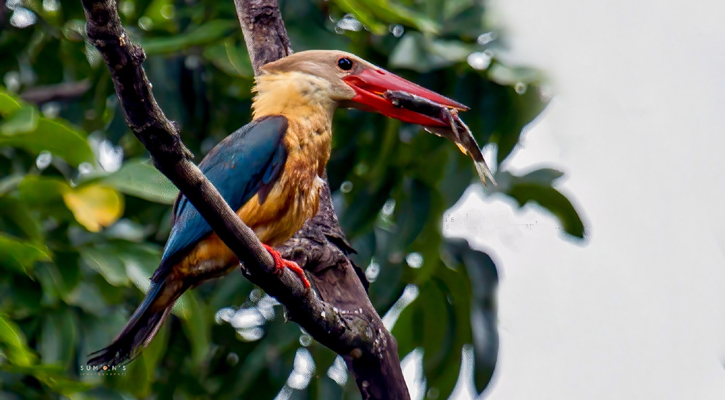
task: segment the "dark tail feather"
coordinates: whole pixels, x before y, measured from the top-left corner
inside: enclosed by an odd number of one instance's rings
[[[150,343],[169,314],[178,295],[173,296],[168,304],[164,308],[162,304],[155,304],[162,296],[166,285],[163,281],[159,283],[153,283],[143,302],[136,310],[124,329],[113,341],[109,346],[88,355],[92,357],[88,362],[89,365],[98,366],[109,366],[126,364],[136,358],[145,347]]]

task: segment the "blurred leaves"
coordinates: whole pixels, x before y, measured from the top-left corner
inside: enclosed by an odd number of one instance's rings
[[[23,105],[21,108],[11,113],[5,117],[0,125],[0,132],[6,136],[10,136],[21,133],[28,133],[34,131],[38,125],[38,109],[29,105]]]
[[[5,316],[0,313],[0,348],[9,362],[20,367],[28,366],[34,363],[36,357],[28,346],[26,340],[25,336],[19,327]]]
[[[142,198],[151,201],[164,204],[172,204],[178,193],[178,189],[148,161],[140,159],[133,159],[125,162],[120,170],[102,179],[103,183],[111,186],[124,193]]]
[[[13,270],[17,272],[24,273],[30,269],[37,261],[49,259],[48,250],[42,244],[35,244],[31,242],[19,240],[0,233],[0,265]]]
[[[141,40],[141,44],[147,55],[162,54],[170,53],[180,51],[191,46],[202,45],[208,44],[226,38],[234,29],[238,29],[238,22],[235,20],[212,20],[197,27],[184,34]]]
[[[414,27],[422,32],[431,33],[436,33],[438,29],[437,24],[425,16],[414,11],[402,5],[395,1],[379,0],[339,0],[335,2],[342,10],[353,14],[369,29],[375,34],[380,35],[387,32],[388,26],[383,21],[391,23],[399,23]]]

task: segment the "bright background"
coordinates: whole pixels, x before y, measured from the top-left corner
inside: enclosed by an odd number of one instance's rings
[[[725,399],[725,207],[725,72],[725,2],[621,1],[598,2],[509,0],[490,2],[491,10],[506,33],[509,59],[543,69],[551,79],[556,96],[547,110],[527,127],[521,145],[505,164],[514,171],[524,171],[543,165],[558,165],[568,172],[559,188],[584,208],[588,234],[585,244],[574,243],[557,233],[557,222],[530,205],[517,212],[500,196],[482,197],[476,189],[447,215],[452,219],[447,235],[468,237],[477,248],[487,250],[497,262],[501,284],[498,297],[500,348],[496,374],[483,399]],[[472,397],[463,390],[460,399]]]

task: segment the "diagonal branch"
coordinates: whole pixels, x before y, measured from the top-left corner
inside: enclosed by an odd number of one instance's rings
[[[144,49],[130,41],[120,22],[115,0],[82,0],[86,16],[88,40],[100,51],[108,67],[128,125],[150,153],[157,168],[173,182],[197,209],[228,247],[233,250],[243,264],[242,271],[248,279],[276,298],[287,308],[290,318],[298,323],[318,341],[344,357],[354,375],[364,399],[409,399],[398,360],[397,345],[372,306],[360,279],[346,253],[351,251],[340,228],[331,203],[329,187],[325,186],[321,198],[320,211],[283,249],[286,257],[293,259],[310,272],[316,291],[305,290],[300,280],[288,270],[278,277],[272,259],[251,230],[242,222],[191,160],[191,155],[181,141],[177,126],[166,118],[153,97],[150,84],[141,65],[145,58]],[[289,41],[276,1],[263,0],[235,1],[255,71],[262,65],[291,53]]]

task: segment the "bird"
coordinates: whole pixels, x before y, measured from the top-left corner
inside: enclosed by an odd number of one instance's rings
[[[451,121],[399,107],[383,96],[386,91],[406,92],[447,108],[466,111],[466,106],[395,75],[350,53],[331,50],[311,50],[292,54],[263,66],[256,78],[252,108],[252,121],[225,138],[209,152],[199,164],[199,168],[246,225],[250,227],[273,258],[277,269],[287,268],[295,272],[308,290],[310,285],[302,270],[296,263],[283,259],[274,247],[283,244],[317,213],[325,168],[331,153],[332,121],[336,108],[355,108],[378,113],[409,123],[445,128]],[[123,330],[107,347],[90,354],[89,366],[112,366],[125,364],[135,359],[152,340],[182,293],[210,279],[224,276],[239,266],[238,258],[222,241],[183,194],[179,194],[173,206],[172,227],[159,267],[152,276],[149,290]]]

